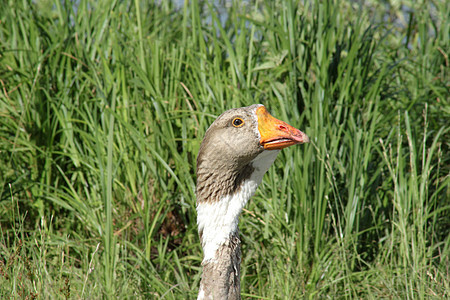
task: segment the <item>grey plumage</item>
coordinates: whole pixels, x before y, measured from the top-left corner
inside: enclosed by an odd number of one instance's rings
[[[217,262],[209,262],[202,264],[203,270],[202,279],[200,289],[205,290],[205,299],[240,299],[240,273],[241,251],[241,243],[237,233],[230,235],[229,240],[218,249],[218,257],[224,259],[218,259]]]
[[[210,202],[219,201],[221,197],[231,194],[237,191],[243,180],[248,179],[254,169],[249,164],[257,155],[264,151],[263,147],[259,143],[259,139],[255,130],[257,126],[253,112],[259,105],[253,105],[248,107],[228,110],[218,117],[209,127],[201,144],[197,160],[197,202],[205,201]],[[238,128],[234,127],[231,122],[236,118],[240,118],[245,122],[244,126]]]
[[[217,300],[228,299],[240,299],[240,272],[241,250],[237,224],[242,209],[252,195],[261,181],[263,175],[274,161],[279,150],[292,145],[310,141],[304,133],[283,122],[272,117],[262,105],[252,105],[252,106],[229,110],[225,112],[214,121],[206,132],[200,148],[197,160],[197,186],[196,190],[199,234],[205,255],[202,265],[203,271],[198,299],[213,299]]]

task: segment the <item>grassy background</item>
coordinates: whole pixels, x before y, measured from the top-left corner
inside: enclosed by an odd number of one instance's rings
[[[450,6],[447,1],[282,1],[227,1],[227,5],[193,0],[179,6],[169,1],[107,1],[8,0],[0,12],[0,297],[51,299],[60,298],[154,298],[177,299],[196,297],[202,253],[197,234],[195,206],[195,161],[200,142],[207,127],[225,109],[263,102],[272,114],[309,134],[312,143],[283,150],[241,217],[240,225],[243,247],[241,287],[244,298],[273,299],[320,298],[433,298],[450,297],[449,251],[450,206],[449,101]]]

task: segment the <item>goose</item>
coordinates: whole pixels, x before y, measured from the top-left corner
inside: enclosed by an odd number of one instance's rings
[[[280,150],[289,146],[309,142],[309,138],[306,134],[282,121],[274,118],[261,103],[250,106],[228,110],[219,116],[207,130],[200,147],[197,159],[197,183],[196,187],[197,205],[197,219],[198,231],[204,255],[202,262],[202,272],[199,291],[197,299],[212,299],[216,300],[229,299],[240,299],[240,272],[241,250],[238,228],[239,217],[243,208],[255,192],[265,173],[273,163]]]

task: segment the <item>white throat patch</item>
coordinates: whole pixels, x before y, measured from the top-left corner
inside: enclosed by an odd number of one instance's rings
[[[239,217],[243,208],[251,197],[252,197],[261,181],[263,176],[275,160],[279,150],[266,150],[261,153],[251,162],[254,170],[250,178],[244,181],[241,188],[235,194],[224,196],[221,200],[212,203],[208,202],[203,202],[197,205],[197,221],[199,232],[202,232],[202,245],[204,252],[204,257],[203,262],[215,259],[216,253],[219,247],[227,243],[232,232],[237,234]]]

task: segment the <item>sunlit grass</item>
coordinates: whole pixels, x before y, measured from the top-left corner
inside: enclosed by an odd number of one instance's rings
[[[403,7],[368,1],[362,6],[353,2],[319,1],[258,1],[245,4],[235,1],[221,10],[209,3],[190,1],[179,7],[165,0],[160,5],[137,1],[126,3],[115,1],[92,2],[81,0],[75,4],[65,1],[11,1],[0,14],[0,296],[39,298],[196,298],[202,254],[197,234],[194,191],[196,157],[203,134],[215,118],[226,109],[263,102],[272,114],[309,134],[312,143],[283,150],[241,217],[240,227],[243,246],[241,286],[243,297],[263,299],[334,298],[427,298],[449,296],[449,141],[448,116],[450,112],[448,83],[449,73],[449,6],[443,1],[419,4],[403,0]]]

